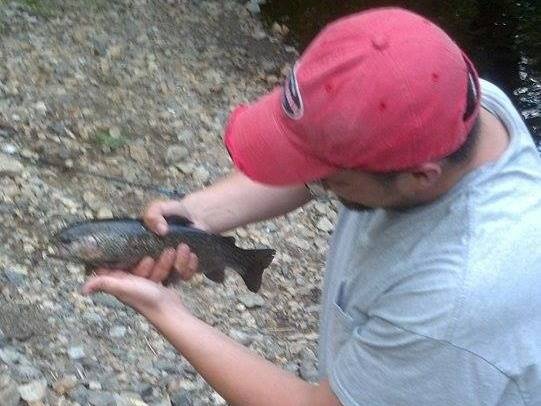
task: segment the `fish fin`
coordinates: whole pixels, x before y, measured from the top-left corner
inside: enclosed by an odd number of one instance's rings
[[[182,216],[173,215],[171,216],[166,216],[165,218],[167,222],[167,223],[172,224],[183,226],[190,226],[193,224],[192,221],[187,218]]]
[[[275,250],[271,249],[254,249],[246,250],[242,250],[243,261],[239,262],[235,268],[244,281],[248,289],[253,292],[258,292],[261,286],[262,280],[262,276],[264,269],[268,267],[274,258]]]
[[[225,279],[225,274],[224,269],[214,271],[205,273],[205,276],[209,279],[215,282],[219,283],[223,283]]]

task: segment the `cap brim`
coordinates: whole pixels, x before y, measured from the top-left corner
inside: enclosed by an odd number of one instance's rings
[[[251,105],[237,107],[230,116],[224,139],[226,147],[236,167],[253,180],[261,183],[278,186],[303,184],[326,177],[338,169],[333,167],[302,151],[290,140],[296,137],[285,125],[281,124],[284,119],[281,111],[280,94],[280,89],[276,89]]]

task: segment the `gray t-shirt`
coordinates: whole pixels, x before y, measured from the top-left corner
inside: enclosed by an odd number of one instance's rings
[[[509,147],[497,161],[487,164],[468,174],[449,192],[431,204],[402,212],[379,210],[364,214],[342,209],[331,244],[324,289],[320,337],[320,375],[329,379],[332,389],[344,405],[541,405],[541,229],[541,161],[528,130],[511,102],[502,91],[488,82],[482,81],[482,105],[501,119],[511,135]]]

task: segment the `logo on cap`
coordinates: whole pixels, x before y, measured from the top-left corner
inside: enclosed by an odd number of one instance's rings
[[[302,98],[300,93],[296,76],[297,64],[295,64],[294,68],[288,76],[284,83],[283,87],[282,98],[282,106],[284,111],[288,117],[295,120],[299,120],[303,115],[304,111]]]

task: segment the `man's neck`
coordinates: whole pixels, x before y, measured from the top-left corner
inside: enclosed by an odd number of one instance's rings
[[[510,141],[510,137],[508,131],[499,118],[483,108],[481,108],[480,115],[480,125],[478,142],[474,150],[474,153],[472,158],[465,168],[467,173],[483,165],[488,162],[495,161],[500,158],[507,148]]]

